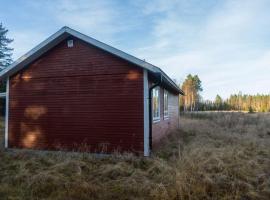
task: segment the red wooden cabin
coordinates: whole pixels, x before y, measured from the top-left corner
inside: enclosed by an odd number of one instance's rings
[[[85,149],[94,152],[130,151],[142,153],[147,157],[150,153],[152,144],[156,144],[166,133],[178,127],[179,119],[179,111],[178,102],[179,94],[184,94],[178,87],[161,69],[121,51],[67,27],[64,27],[20,58],[7,68],[0,72],[1,80],[7,80],[6,99],[6,113],[5,148],[56,149],[61,148],[71,150]]]

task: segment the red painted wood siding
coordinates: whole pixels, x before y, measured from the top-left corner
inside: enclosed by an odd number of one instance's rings
[[[110,152],[116,149],[123,151],[143,152],[143,70],[123,60],[75,38],[74,38],[74,48],[68,48],[66,41],[62,42],[23,70],[10,78],[9,128],[9,147],[41,149],[54,149],[59,147],[68,149],[69,150],[83,146],[82,143],[93,152],[102,150]]]
[[[171,93],[171,92],[167,90],[168,92],[168,106],[169,116],[168,118],[164,118],[164,88],[160,86],[160,121],[154,122],[152,122],[152,143],[154,148],[156,147],[162,138],[172,131],[175,130],[179,127],[179,95],[177,94]]]

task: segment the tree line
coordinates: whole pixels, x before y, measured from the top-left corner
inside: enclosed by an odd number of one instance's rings
[[[219,95],[217,95],[214,101],[205,101],[201,102],[200,106],[200,110],[204,111],[205,110],[211,110],[228,111],[235,110],[233,111],[238,111],[259,112],[270,112],[270,94],[268,95],[261,94],[253,95],[243,94],[240,92],[241,93],[237,94],[230,95],[230,97],[226,99],[222,99]]]
[[[260,112],[270,112],[270,94],[265,95],[261,94],[253,95],[243,94],[240,92],[237,94],[233,94],[228,98],[224,99],[219,95],[216,96],[215,100],[211,101],[212,100],[205,100],[201,97],[200,93],[203,89],[201,80],[199,79],[198,75],[193,75],[189,74],[184,81],[180,88],[184,91],[185,95],[180,97],[180,110],[183,111],[237,111]]]

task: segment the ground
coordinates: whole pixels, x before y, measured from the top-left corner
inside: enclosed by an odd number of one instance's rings
[[[159,150],[155,151],[151,158],[136,157],[130,154],[116,155],[98,158],[85,153],[44,152],[30,151],[0,151],[0,199],[7,199],[14,200],[25,199],[29,200],[34,199],[80,200],[89,199],[193,199],[212,199],[217,200],[228,199],[256,199],[265,200],[270,199],[270,114],[218,113],[198,113],[181,116],[181,128],[164,139]]]

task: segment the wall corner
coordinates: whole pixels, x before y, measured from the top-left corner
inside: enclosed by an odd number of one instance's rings
[[[149,98],[149,94],[148,77],[148,71],[145,69],[144,68],[143,75],[143,89],[144,93],[143,97],[144,103],[144,156],[150,156],[150,149],[149,132]]]

